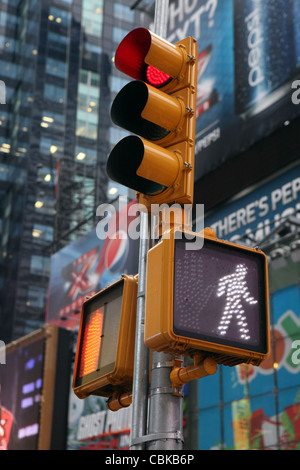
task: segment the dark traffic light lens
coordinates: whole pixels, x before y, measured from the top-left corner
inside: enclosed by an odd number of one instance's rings
[[[158,141],[164,138],[170,134],[170,131],[142,117],[143,110],[147,105],[149,97],[149,93],[147,85],[143,82],[139,81],[135,81],[127,84],[117,95],[112,105],[111,112],[111,120],[117,125],[133,133],[151,141]]]
[[[140,166],[144,157],[145,151],[144,145],[141,139],[136,136],[130,136],[123,139],[115,146],[110,155],[107,162],[107,173],[110,179],[119,183],[120,184],[142,193],[143,194],[154,194],[165,189],[165,187],[155,182],[142,177],[137,174],[138,169]]]

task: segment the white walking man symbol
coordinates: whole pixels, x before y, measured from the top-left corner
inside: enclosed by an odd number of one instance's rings
[[[241,339],[246,340],[250,339],[248,324],[243,305],[243,300],[251,304],[256,304],[257,300],[250,296],[246,280],[247,268],[244,264],[239,264],[236,268],[235,272],[220,279],[218,286],[217,296],[220,297],[226,293],[226,304],[219,324],[218,329],[220,335],[226,335],[233,318],[235,318],[239,327],[239,331]]]

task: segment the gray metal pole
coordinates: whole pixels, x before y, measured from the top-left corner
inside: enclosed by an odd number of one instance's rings
[[[155,10],[154,27],[154,33],[161,37],[166,38],[167,35],[168,21],[169,0],[156,0]]]
[[[147,431],[148,386],[149,382],[149,351],[144,344],[145,299],[146,281],[147,255],[149,248],[149,232],[148,213],[141,210],[140,219],[140,238],[139,265],[139,277],[138,284],[137,307],[136,330],[135,345],[135,355],[132,400],[132,412],[131,439],[130,450],[144,450],[145,443],[139,443],[139,438],[145,435]]]

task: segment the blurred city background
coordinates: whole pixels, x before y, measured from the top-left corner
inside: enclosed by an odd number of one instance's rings
[[[114,55],[118,45],[129,31],[141,26],[151,29],[154,20],[155,0],[0,0],[0,341],[7,347],[0,356],[0,397],[1,421],[0,448],[31,449],[125,449],[129,447],[130,407],[115,413],[107,411],[105,399],[97,397],[80,400],[71,392],[71,380],[81,305],[86,296],[97,292],[125,274],[137,274],[139,241],[112,237],[100,241],[96,227],[106,214],[96,210],[103,204],[111,204],[118,215],[117,223],[110,227],[110,234],[127,231],[132,215],[128,215],[136,193],[109,180],[106,173],[106,161],[111,150],[126,133],[111,123],[110,112],[112,100],[129,79],[114,67]],[[296,362],[293,348],[300,336],[300,0],[170,0],[167,38],[175,43],[192,34],[199,45],[194,204],[205,204],[205,225],[214,228],[218,237],[253,247],[258,246],[269,256],[270,305],[273,355],[258,368],[251,366],[219,367],[216,375],[189,384],[184,390],[184,428],[186,449],[300,449],[300,353]]]

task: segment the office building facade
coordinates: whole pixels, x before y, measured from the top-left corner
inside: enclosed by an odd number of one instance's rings
[[[29,333],[42,325],[45,320],[45,309],[51,257],[53,253],[93,228],[96,221],[96,209],[99,204],[113,199],[126,190],[108,183],[105,168],[110,149],[122,135],[122,131],[112,126],[109,113],[112,99],[126,80],[113,66],[113,57],[119,41],[141,21],[141,11],[131,7],[133,2],[126,0],[113,1],[94,0],[3,0],[0,6],[0,80],[3,85],[0,112],[0,315],[1,340],[8,342]]]

